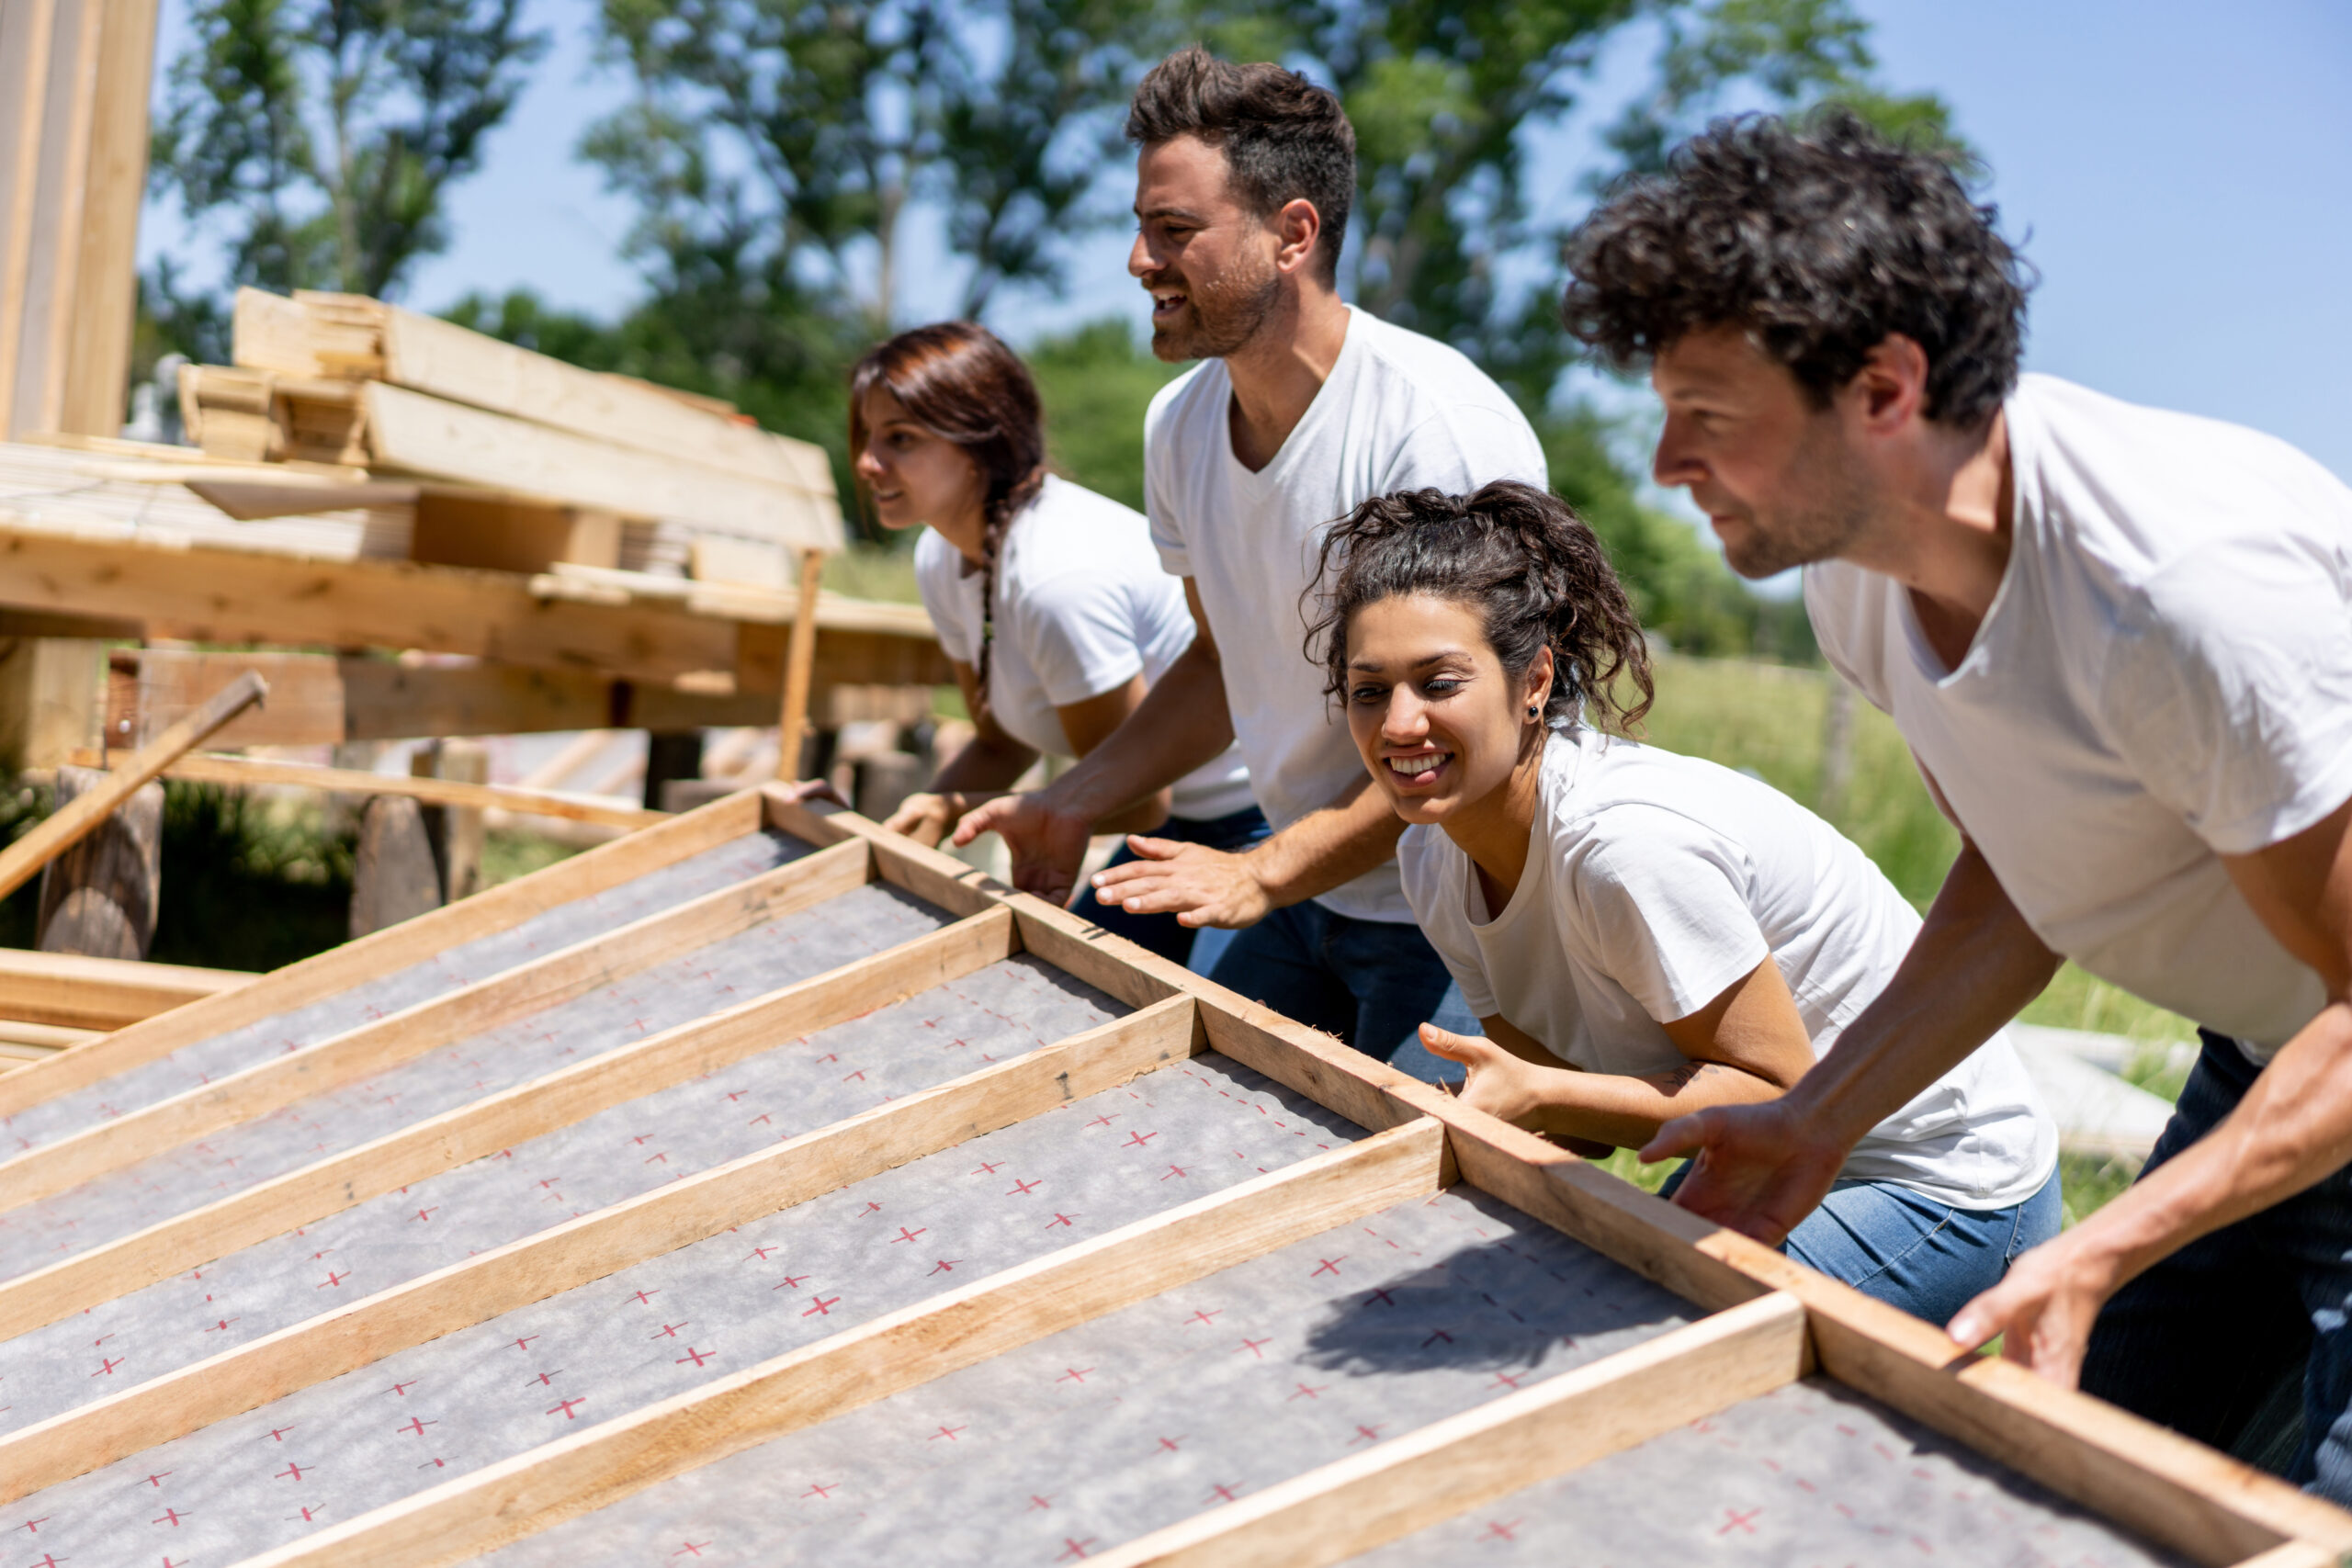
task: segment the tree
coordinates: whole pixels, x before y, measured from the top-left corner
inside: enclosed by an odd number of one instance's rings
[[[153,190],[177,197],[187,213],[225,219],[229,254],[226,283],[395,296],[418,262],[447,247],[446,191],[479,167],[488,134],[506,118],[547,39],[520,26],[521,0],[197,0],[189,18],[193,40],[170,65],[150,164]],[[184,352],[218,352],[203,299],[182,293],[173,274],[159,272],[142,291],[159,326],[179,322]]]

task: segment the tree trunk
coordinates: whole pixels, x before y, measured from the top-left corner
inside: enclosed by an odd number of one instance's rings
[[[160,783],[141,787],[93,832],[63,852],[42,871],[36,942],[40,951],[133,960],[145,959],[153,937],[158,910],[162,817],[165,795]],[[107,777],[99,770],[64,766],[56,771],[56,804],[59,808]]]

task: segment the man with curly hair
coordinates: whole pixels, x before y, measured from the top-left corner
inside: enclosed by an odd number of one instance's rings
[[[1943,161],[1882,141],[1849,114],[1796,126],[1764,117],[1722,122],[1676,151],[1664,172],[1616,190],[1571,239],[1565,319],[1582,341],[1619,366],[1646,364],[1665,416],[1653,466],[1659,483],[1687,488],[1745,575],[1800,567],[1820,646],[1840,674],[1895,720],[1964,844],[1899,976],[1783,1100],[1707,1111],[1666,1125],[1645,1157],[1697,1155],[1679,1202],[1774,1243],[1819,1201],[1857,1136],[1977,1047],[2047,983],[2062,958],[2201,1024],[2202,1051],[2172,1121],[2134,1187],[2079,1226],[2028,1254],[1951,1324],[1966,1347],[2004,1335],[2007,1354],[2211,1443],[2269,1460],[2316,1494],[2352,1503],[2352,491],[2301,452],[2247,429],[2128,404],[2046,376],[2018,374],[2026,269]]]

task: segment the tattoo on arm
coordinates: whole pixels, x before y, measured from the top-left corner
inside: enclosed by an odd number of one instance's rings
[[[1670,1092],[1678,1094],[1704,1073],[1722,1070],[1722,1064],[1708,1062],[1690,1062],[1666,1074]]]

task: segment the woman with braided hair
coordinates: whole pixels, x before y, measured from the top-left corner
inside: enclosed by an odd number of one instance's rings
[[[1120,725],[1159,677],[1191,644],[1195,629],[1179,581],[1163,573],[1141,513],[1047,472],[1040,401],[1026,367],[986,328],[956,321],[906,331],[868,352],[852,371],[849,425],[854,473],[883,527],[924,529],[914,552],[919,590],[954,668],[977,731],[973,741],[940,769],[928,792],[908,798],[886,825],[933,846],[964,813],[1006,791],[1039,754],[1081,758]],[[1230,746],[1209,763],[1095,824],[1097,832],[1133,831],[1236,852],[1267,834],[1238,750]],[[1165,956],[1184,963],[1196,933],[1170,915],[1134,915],[1080,894],[1081,912]]]
[[[1483,1041],[1422,1025],[1427,1049],[1468,1068],[1462,1093],[1472,1105],[1595,1155],[1647,1142],[1663,1122],[1703,1106],[1770,1100],[1789,1089],[1894,975],[1920,919],[1860,850],[1815,816],[1760,781],[1627,738],[1650,703],[1651,673],[1637,621],[1597,538],[1563,502],[1532,486],[1496,481],[1464,498],[1424,490],[1373,499],[1334,525],[1324,541],[1308,657],[1321,662],[1369,773],[1409,825],[1397,850],[1408,899],[1486,1030]],[[2010,1259],[2060,1228],[2056,1132],[2007,1040],[1996,1039],[1880,1124],[1851,1152],[1825,1202],[1790,1234],[1784,1251],[1938,1325],[2001,1277]]]

